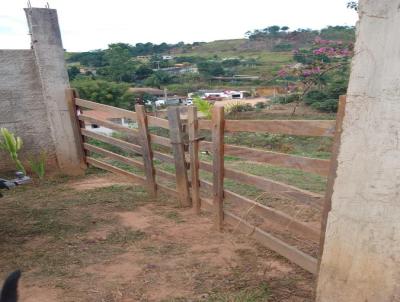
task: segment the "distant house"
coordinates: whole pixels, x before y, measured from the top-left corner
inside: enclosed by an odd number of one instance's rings
[[[209,90],[205,91],[199,91],[200,94],[203,95],[203,98],[210,99],[242,99],[249,95],[250,94],[246,91],[242,91],[226,90],[223,91],[219,90]]]
[[[92,118],[108,121],[116,124],[131,128],[137,128],[137,123],[132,120],[125,117],[116,115],[115,113],[111,113],[102,111],[94,110],[86,110],[82,113],[85,115]],[[115,131],[111,129],[104,127],[94,123],[85,122],[85,129],[104,135],[111,136]]]
[[[96,75],[96,71],[97,72],[95,68],[87,67],[80,67],[79,70],[80,74],[86,74],[90,73],[94,75]]]
[[[162,55],[162,60],[172,60],[174,57],[170,55]]]

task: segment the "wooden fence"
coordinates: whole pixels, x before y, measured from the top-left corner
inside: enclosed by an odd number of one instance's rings
[[[225,202],[247,206],[254,212],[271,222],[283,226],[293,235],[317,242],[323,237],[320,229],[298,220],[283,212],[233,192],[224,187],[224,180],[228,179],[255,187],[263,191],[277,194],[319,210],[324,209],[324,199],[329,200],[331,196],[324,196],[277,181],[225,167],[224,159],[226,155],[232,156],[246,160],[282,167],[300,170],[331,178],[334,171],[330,170],[330,161],[261,150],[224,143],[225,132],[252,132],[310,136],[322,136],[333,137],[335,133],[335,121],[320,120],[225,120],[223,107],[214,107],[211,120],[198,119],[196,107],[188,107],[187,120],[182,121],[177,107],[168,108],[168,120],[147,115],[142,105],[135,105],[135,112],[80,99],[75,92],[69,91],[71,116],[75,122],[77,139],[81,141],[84,161],[89,165],[121,175],[135,183],[145,186],[151,195],[156,196],[159,191],[166,193],[176,198],[181,206],[192,206],[197,214],[203,208],[213,212],[216,229],[222,229],[225,223],[231,224],[248,234],[267,247],[312,273],[317,273],[317,258],[313,257],[270,233],[252,224],[245,218],[226,208]],[[95,110],[130,119],[137,127],[129,128],[104,119],[94,117],[87,114],[88,110]],[[134,137],[137,143],[129,142],[123,139],[96,133],[85,128],[86,123],[98,125]],[[119,154],[93,144],[92,141],[99,141],[119,148],[133,155],[133,157]],[[143,170],[140,175],[114,165],[107,160],[109,159]],[[164,170],[155,168],[154,160],[174,165],[175,175]],[[150,133],[149,127],[168,129],[169,138]],[[212,162],[201,161],[199,155],[200,151],[206,151],[212,154]],[[206,141],[199,137],[199,131],[210,130],[212,141]],[[201,170],[212,174],[212,182],[200,178]],[[170,152],[159,152],[157,145]],[[171,182],[176,185],[173,189]],[[323,217],[326,212],[330,209],[325,209]]]

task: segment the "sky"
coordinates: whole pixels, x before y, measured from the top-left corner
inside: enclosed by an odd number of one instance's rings
[[[32,7],[44,7],[48,1],[50,8],[57,8],[64,47],[68,51],[84,51],[107,48],[110,43],[121,42],[133,44],[141,42],[150,42],[158,44],[162,42],[175,43],[182,41],[189,43],[197,41],[210,41],[226,39],[243,38],[245,32],[249,30],[260,29],[273,25],[289,26],[293,30],[299,28],[320,29],[329,25],[355,25],[358,18],[356,12],[346,8],[347,0],[111,0],[31,0]],[[30,44],[25,16],[23,8],[27,6],[27,0],[0,0],[0,49],[14,49],[29,48]]]

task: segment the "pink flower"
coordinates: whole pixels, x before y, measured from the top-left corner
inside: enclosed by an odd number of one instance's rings
[[[287,74],[286,70],[282,69],[278,72],[278,76],[283,77],[285,77]]]

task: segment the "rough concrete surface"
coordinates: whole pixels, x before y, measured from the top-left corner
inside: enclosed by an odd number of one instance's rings
[[[338,160],[339,164],[332,199],[332,209],[328,218],[325,245],[322,258],[317,291],[317,301],[352,301],[369,302],[400,301],[400,38],[400,0],[360,0],[360,20],[358,25],[356,45],[347,97],[347,102]]]
[[[31,8],[25,10],[32,39],[32,49],[20,50],[0,50],[0,127],[8,128],[22,138],[24,142],[24,147],[21,153],[22,159],[26,159],[43,151],[47,154],[49,162],[67,174],[80,174],[83,169],[79,151],[80,147],[74,136],[71,119],[68,109],[65,91],[69,86],[68,76],[64,58],[64,53],[56,10],[40,8]],[[7,169],[13,167],[4,152],[0,152],[0,169]]]
[[[50,158],[55,158],[55,151],[53,141],[50,132],[46,108],[43,98],[41,87],[41,82],[37,70],[34,55],[32,50],[0,50],[0,127],[4,127],[22,137],[25,147],[21,153],[22,158],[26,158],[32,155],[40,153],[44,149]],[[6,153],[0,151],[0,169],[10,169],[14,167],[8,159]]]

